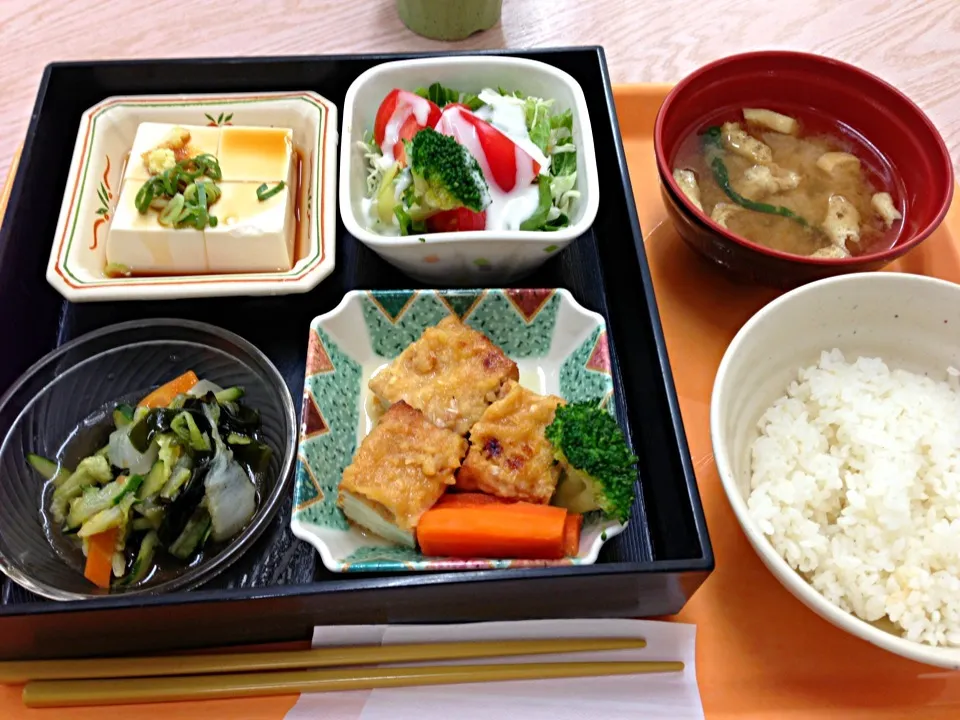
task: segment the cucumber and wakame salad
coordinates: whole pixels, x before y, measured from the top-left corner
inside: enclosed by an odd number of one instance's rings
[[[242,403],[244,392],[241,387],[222,388],[189,372],[152,391],[136,407],[119,403],[110,414],[112,427],[107,444],[69,469],[59,462],[32,453],[25,456],[29,465],[52,486],[46,510],[64,535],[76,539],[86,558],[84,575],[94,584],[105,589],[134,586],[149,581],[164,556],[181,565],[189,563],[209,542],[227,542],[247,525],[257,510],[257,481],[267,470],[272,450],[262,441],[260,412]]]

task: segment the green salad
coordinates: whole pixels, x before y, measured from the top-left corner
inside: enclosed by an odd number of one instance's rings
[[[395,88],[382,100],[372,129],[361,144],[367,164],[365,215],[370,229],[384,235],[400,235],[479,230],[514,231],[555,231],[568,226],[580,193],[577,187],[577,160],[572,110],[557,111],[554,99],[529,96],[521,92],[487,88],[474,95],[435,84],[412,92]]]

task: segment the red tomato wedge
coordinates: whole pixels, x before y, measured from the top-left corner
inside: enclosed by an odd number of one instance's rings
[[[427,127],[434,127],[441,117],[441,110],[436,104],[411,92],[394,88],[383,100],[377,112],[374,127],[374,140],[386,154],[388,148],[392,151],[394,158],[405,165],[406,159],[403,144],[403,140],[411,140],[418,131]]]
[[[431,216],[426,221],[428,229],[433,232],[451,232],[481,230],[485,230],[486,216],[485,210],[478,213],[466,208],[457,208],[457,209],[441,212]]]
[[[535,180],[540,170],[540,165],[507,135],[458,104],[445,107],[436,126],[437,132],[454,137],[459,143],[465,146],[478,161],[488,183],[494,184],[504,192],[509,192],[519,185],[524,188]]]

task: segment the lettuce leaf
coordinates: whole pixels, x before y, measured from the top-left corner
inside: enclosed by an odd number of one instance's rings
[[[426,223],[422,220],[413,220],[409,214],[399,205],[394,208],[394,212],[399,224],[401,236],[407,236],[413,234],[426,232]]]
[[[577,168],[576,155],[576,150],[556,153],[551,156],[551,164],[550,168],[551,174],[558,177],[568,175],[575,173]]]
[[[551,159],[551,174],[555,176],[563,176],[575,173],[577,165],[576,158],[576,147],[573,142],[572,131],[573,119],[572,110],[568,109],[562,113],[550,117],[550,147],[552,152]]]
[[[533,97],[527,97],[524,104],[525,119],[530,139],[543,153],[548,155],[551,131],[551,121],[550,108],[553,102]]]
[[[460,103],[468,107],[471,111],[475,111],[485,104],[479,99],[477,95],[465,93],[449,88],[444,87],[439,83],[435,83],[426,88],[420,88],[415,91],[416,94],[431,101],[441,108],[448,104],[456,103]]]
[[[525,231],[536,230],[540,230],[548,220],[550,210],[553,204],[553,200],[551,190],[551,181],[549,177],[541,174],[538,178],[539,199],[537,208],[531,216],[520,224],[519,229]]]

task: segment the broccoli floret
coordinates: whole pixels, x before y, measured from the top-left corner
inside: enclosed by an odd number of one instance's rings
[[[408,154],[417,203],[424,210],[442,211],[465,207],[476,212],[482,211],[490,202],[488,188],[476,158],[453,138],[442,134],[427,127],[416,134],[409,146]]]
[[[545,430],[546,437],[553,447],[555,457],[563,465],[564,473],[553,499],[554,504],[572,511],[581,513],[598,510],[622,523],[628,519],[635,496],[634,485],[636,474],[634,466],[637,460],[628,447],[620,427],[607,411],[592,403],[582,402],[557,407],[553,422]]]

